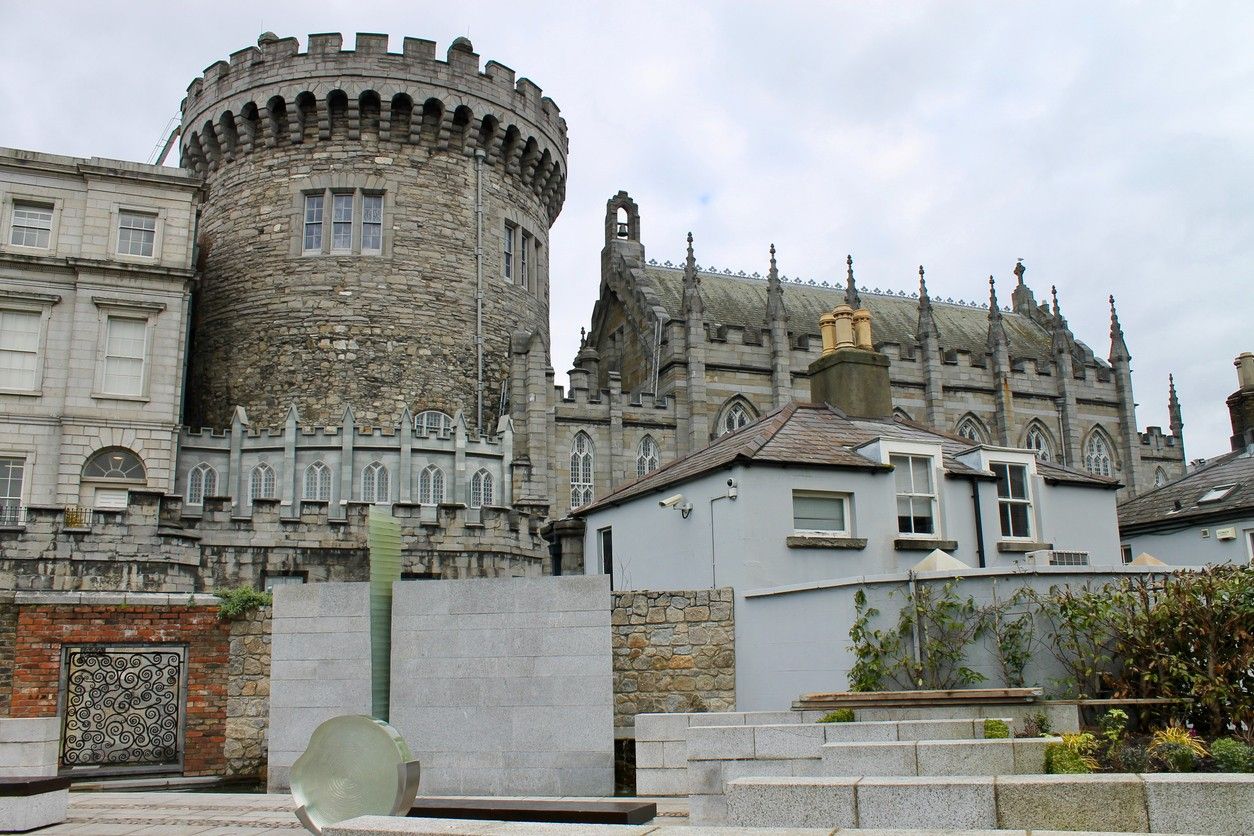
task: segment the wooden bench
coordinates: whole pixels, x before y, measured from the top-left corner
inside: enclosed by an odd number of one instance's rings
[[[438,797],[419,797],[411,808],[408,817],[489,820],[527,822],[631,825],[648,823],[656,816],[656,804],[651,802],[607,800],[478,799]]]

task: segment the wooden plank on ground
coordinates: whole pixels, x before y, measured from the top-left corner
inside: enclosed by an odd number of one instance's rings
[[[624,825],[648,823],[656,816],[656,804],[652,802],[595,800],[499,799],[440,797],[418,797],[409,811],[408,817],[466,819],[555,823],[606,824]]]

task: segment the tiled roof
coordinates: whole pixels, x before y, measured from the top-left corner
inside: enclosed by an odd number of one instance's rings
[[[1117,509],[1121,531],[1180,525],[1186,522],[1198,522],[1213,518],[1226,518],[1245,512],[1254,514],[1254,453],[1247,449],[1230,453],[1214,458],[1198,469],[1161,487],[1123,502]],[[1203,503],[1197,502],[1210,491],[1228,485],[1235,487],[1216,501]]]
[[[734,432],[718,437],[706,448],[667,464],[647,475],[623,485],[589,505],[571,512],[577,516],[684,482],[739,461],[748,461],[786,465],[877,470],[885,467],[856,452],[856,448],[881,437],[902,440],[941,444],[945,472],[952,475],[990,476],[957,461],[956,457],[973,448],[968,439],[935,431],[898,417],[887,419],[851,419],[829,405],[793,402]],[[1118,487],[1117,482],[1042,461],[1037,470],[1049,480],[1082,484],[1105,488]]]
[[[733,326],[761,328],[765,321],[767,282],[760,278],[700,272],[706,322]],[[964,351],[980,357],[987,352],[988,308],[933,300],[933,315],[942,349]],[[875,342],[917,346],[918,302],[916,298],[860,291],[863,305],[873,314]],[[820,316],[845,300],[843,287],[800,284],[784,282],[784,305],[796,331],[817,334]],[[1003,318],[1011,357],[1045,361],[1051,358],[1051,337],[1047,330],[1026,316],[1006,311]],[[682,319],[683,271],[651,265],[645,268],[646,275],[656,287],[658,299],[672,318]],[[1092,352],[1081,344],[1080,349],[1087,355]]]

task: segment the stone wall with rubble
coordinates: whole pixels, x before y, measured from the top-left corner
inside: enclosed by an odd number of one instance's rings
[[[256,778],[264,783],[266,775],[268,718],[269,714],[271,642],[271,608],[265,607],[230,623],[225,740],[224,746],[227,774],[235,778]]]
[[[11,690],[14,662],[15,643],[18,612],[14,592],[0,593],[0,717],[9,716]]]
[[[615,726],[621,735],[634,728],[634,718],[637,713],[727,711],[735,709],[735,662],[733,589],[729,588],[706,590],[659,591],[645,590],[614,592],[612,613]]]

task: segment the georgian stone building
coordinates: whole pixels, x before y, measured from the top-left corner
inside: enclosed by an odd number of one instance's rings
[[[983,442],[1034,447],[1043,459],[1115,477],[1131,491],[1183,473],[1182,420],[1173,392],[1171,433],[1137,431],[1127,346],[1114,312],[1109,363],[1074,337],[1057,302],[1040,306],[1018,267],[1011,307],[961,305],[920,294],[865,290],[847,282],[797,283],[771,266],[765,277],[698,268],[690,241],[685,265],[658,264],[646,259],[638,208],[623,191],[608,201],[599,300],[567,387],[556,384],[549,342],[549,229],[563,206],[568,146],[565,120],[539,87],[456,39],[440,61],[432,41],[407,38],[394,54],[383,35],[358,34],[351,50],[338,34],[310,35],[307,49],[268,33],[192,81],[182,108],[178,169],[15,152],[0,157],[0,421],[6,439],[0,452],[0,586],[35,589],[210,589],[227,585],[365,577],[364,504],[388,504],[403,521],[407,572],[427,577],[548,572],[544,524],[790,400],[806,400],[820,313],[847,299],[875,314],[877,347],[890,358],[894,403],[912,419]]]

